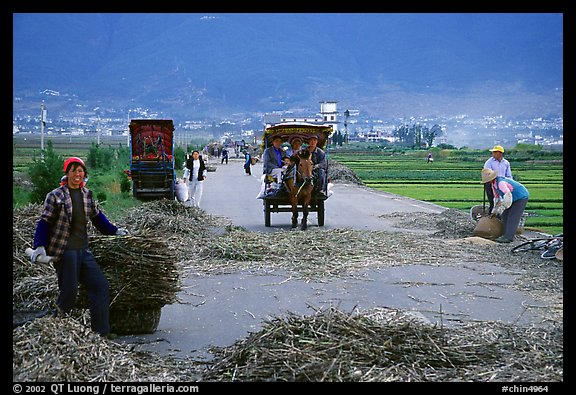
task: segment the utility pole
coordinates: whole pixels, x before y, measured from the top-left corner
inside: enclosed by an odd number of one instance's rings
[[[44,130],[46,121],[46,117],[47,111],[45,107],[44,101],[42,101],[41,106],[41,149],[43,152],[44,148]]]
[[[344,123],[345,131],[344,142],[348,143],[348,131],[347,126],[348,128],[348,122],[350,114],[350,111],[347,109],[344,113],[345,118]],[[340,142],[340,145],[342,145],[342,142]]]
[[[130,148],[130,127],[129,129],[130,121],[130,109],[128,110],[127,121],[127,138],[126,145],[127,143],[127,148]]]
[[[100,129],[100,114],[98,114],[97,137],[97,143],[99,147],[100,145],[100,132],[101,134]]]

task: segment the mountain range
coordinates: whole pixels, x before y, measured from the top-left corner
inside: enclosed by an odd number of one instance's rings
[[[368,116],[381,117],[438,116],[465,114],[480,116],[501,114],[508,117],[563,116],[563,13],[190,13],[15,13],[13,17],[13,96],[27,99],[47,89],[95,103],[117,106],[152,108],[174,117],[220,116],[236,112],[308,111],[319,108],[318,101],[337,100],[342,108],[358,109]]]

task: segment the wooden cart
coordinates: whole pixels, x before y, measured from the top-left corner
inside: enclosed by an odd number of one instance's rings
[[[300,137],[304,143],[308,143],[310,136],[314,135],[318,136],[318,142],[317,146],[326,152],[327,143],[332,130],[331,126],[311,124],[309,123],[286,123],[278,124],[265,129],[262,139],[262,148],[265,149],[272,145],[272,136],[280,136],[284,142],[289,142],[295,137]],[[275,196],[263,196],[265,227],[271,227],[271,214],[281,212],[292,212],[292,207],[287,195],[280,194]],[[324,226],[325,218],[325,207],[324,203],[327,198],[327,181],[323,193],[325,194],[317,193],[313,197],[309,205],[309,212],[317,212],[318,226]],[[301,214],[303,210],[299,204],[298,210]],[[328,168],[326,176],[328,180]]]

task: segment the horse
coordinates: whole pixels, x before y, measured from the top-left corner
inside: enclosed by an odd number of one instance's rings
[[[302,205],[303,216],[301,222],[301,230],[307,230],[307,219],[309,212],[309,205],[313,195],[314,186],[313,179],[313,166],[310,151],[304,150],[290,157],[291,165],[291,169],[284,178],[286,189],[288,191],[289,201],[292,207],[292,229],[298,227],[298,204]]]

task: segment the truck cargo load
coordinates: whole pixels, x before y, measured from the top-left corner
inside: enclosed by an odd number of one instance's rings
[[[154,119],[138,119],[131,121],[129,126],[131,155],[130,173],[133,184],[133,197],[140,199],[152,199],[165,198],[173,200],[175,196],[175,185],[176,179],[174,149],[174,126],[172,120]]]

